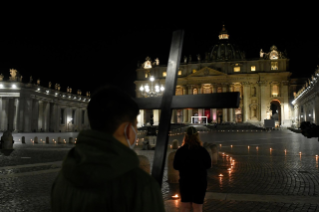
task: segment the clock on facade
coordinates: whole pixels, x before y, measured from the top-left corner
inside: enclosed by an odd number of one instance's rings
[[[270,59],[278,59],[278,52],[274,50],[270,53]]]

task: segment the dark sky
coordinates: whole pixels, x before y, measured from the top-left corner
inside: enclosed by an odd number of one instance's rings
[[[299,13],[292,11],[285,13],[275,12],[271,14],[267,11],[251,14],[246,11],[241,13],[235,13],[225,10],[218,14],[213,12],[209,13],[202,11],[192,11],[176,13],[155,13],[151,15],[131,18],[130,16],[141,12],[136,9],[122,18],[111,16],[85,16],[77,18],[59,19],[50,18],[42,20],[38,18],[36,22],[22,22],[9,28],[3,28],[0,38],[0,71],[8,80],[10,67],[17,69],[23,77],[23,82],[27,82],[32,74],[34,80],[41,79],[41,84],[47,86],[48,82],[60,83],[63,91],[68,86],[72,87],[75,93],[78,88],[84,92],[89,91],[93,92],[97,87],[107,84],[113,84],[121,86],[134,95],[134,86],[135,72],[137,61],[143,62],[148,55],[154,60],[157,56],[162,64],[167,62],[172,32],[177,29],[185,29],[183,55],[193,54],[193,61],[199,53],[204,57],[204,53],[210,50],[211,46],[218,42],[218,35],[224,22],[229,33],[231,42],[237,45],[246,52],[246,58],[258,58],[261,47],[266,52],[274,44],[282,51],[287,50],[290,61],[290,70],[294,77],[309,77],[314,71],[318,64],[319,35],[316,13],[299,9]]]

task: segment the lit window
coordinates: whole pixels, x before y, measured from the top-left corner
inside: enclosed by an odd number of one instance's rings
[[[197,94],[198,92],[197,88],[194,88],[193,91],[193,95]]]
[[[278,95],[278,86],[277,85],[273,85],[272,88],[272,96],[277,97]]]
[[[222,93],[222,87],[218,87],[217,89],[217,93]]]
[[[145,78],[148,78],[148,74],[146,72],[145,74]]]
[[[163,77],[166,77],[167,73],[166,75],[166,72],[163,72]]]
[[[271,62],[271,70],[278,70],[278,62]]]
[[[234,67],[234,72],[240,72],[240,67]]]
[[[178,71],[178,75],[182,75],[182,71],[180,71],[182,70]]]
[[[193,71],[193,73],[196,73],[197,72],[195,68]]]
[[[251,71],[256,71],[256,66],[251,66]]]

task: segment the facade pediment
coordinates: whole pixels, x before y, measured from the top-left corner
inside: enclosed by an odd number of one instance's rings
[[[206,67],[203,68],[199,70],[195,73],[190,74],[188,77],[196,77],[213,76],[223,76],[228,75],[224,73],[214,69],[206,66]]]

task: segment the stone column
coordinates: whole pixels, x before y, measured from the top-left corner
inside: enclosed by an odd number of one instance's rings
[[[153,110],[153,117],[154,125],[159,125],[160,116],[159,115],[159,110]]]
[[[2,107],[3,109],[2,104],[3,104],[2,101],[2,97],[0,97],[0,131],[3,131],[2,120],[1,121],[2,113]]]
[[[16,99],[12,98],[9,98],[8,114],[8,130],[13,131],[14,129],[14,117],[16,108],[14,100]]]
[[[31,128],[32,124],[31,125],[32,121],[32,105],[33,99],[32,101],[31,97],[29,97],[25,99],[24,112],[25,110],[24,115],[24,132],[31,132],[32,130],[32,126]]]
[[[32,118],[31,129],[32,131],[36,130],[36,131],[40,130],[38,129],[38,125],[39,109],[39,101],[35,99],[34,98],[32,105],[33,106],[32,111]]]
[[[223,110],[223,121],[222,119],[223,123],[224,123],[228,121],[227,113],[227,109],[225,107]],[[228,88],[227,90],[227,84],[223,84],[222,90],[223,88],[223,93],[227,92]]]
[[[269,102],[267,100],[270,95],[267,82],[265,81],[260,84],[260,100],[261,106],[260,104],[261,118],[261,123],[264,124],[264,119],[266,119],[267,104],[268,106]]]
[[[38,113],[39,111],[38,122],[38,127],[39,131],[44,130],[44,103],[41,99],[41,101],[39,101],[39,109]]]
[[[187,123],[188,117],[187,109],[183,109],[183,123]]]
[[[4,131],[8,129],[8,121],[9,105],[9,99],[7,98],[2,98],[1,105],[2,110],[0,111],[0,115],[1,129]]]
[[[173,109],[172,112],[171,123],[177,123],[177,120],[176,109]]]
[[[15,98],[14,101],[15,108],[14,115],[14,120],[13,124],[14,132],[18,132],[23,131],[24,119],[24,98],[23,96],[21,97],[20,95],[20,98]]]
[[[144,124],[144,110],[139,110],[139,114],[138,114],[137,118],[138,124],[137,122],[137,127],[142,127]]]
[[[46,133],[47,132],[50,130],[50,102],[43,102],[43,129]]]
[[[192,123],[191,117],[193,116],[193,110],[192,109],[188,109],[188,122],[191,123]]]
[[[249,105],[250,94],[249,85],[247,82],[242,82],[243,86],[243,110],[244,108],[243,115],[243,122],[247,122],[249,119],[249,114],[250,110]]]
[[[56,126],[54,127],[58,130],[55,132],[59,132],[61,124],[61,107],[58,103],[56,106]]]
[[[315,98],[314,105],[314,121],[316,125],[319,125],[319,97],[318,94]]]
[[[200,83],[198,86],[198,94],[202,94],[202,85]]]

